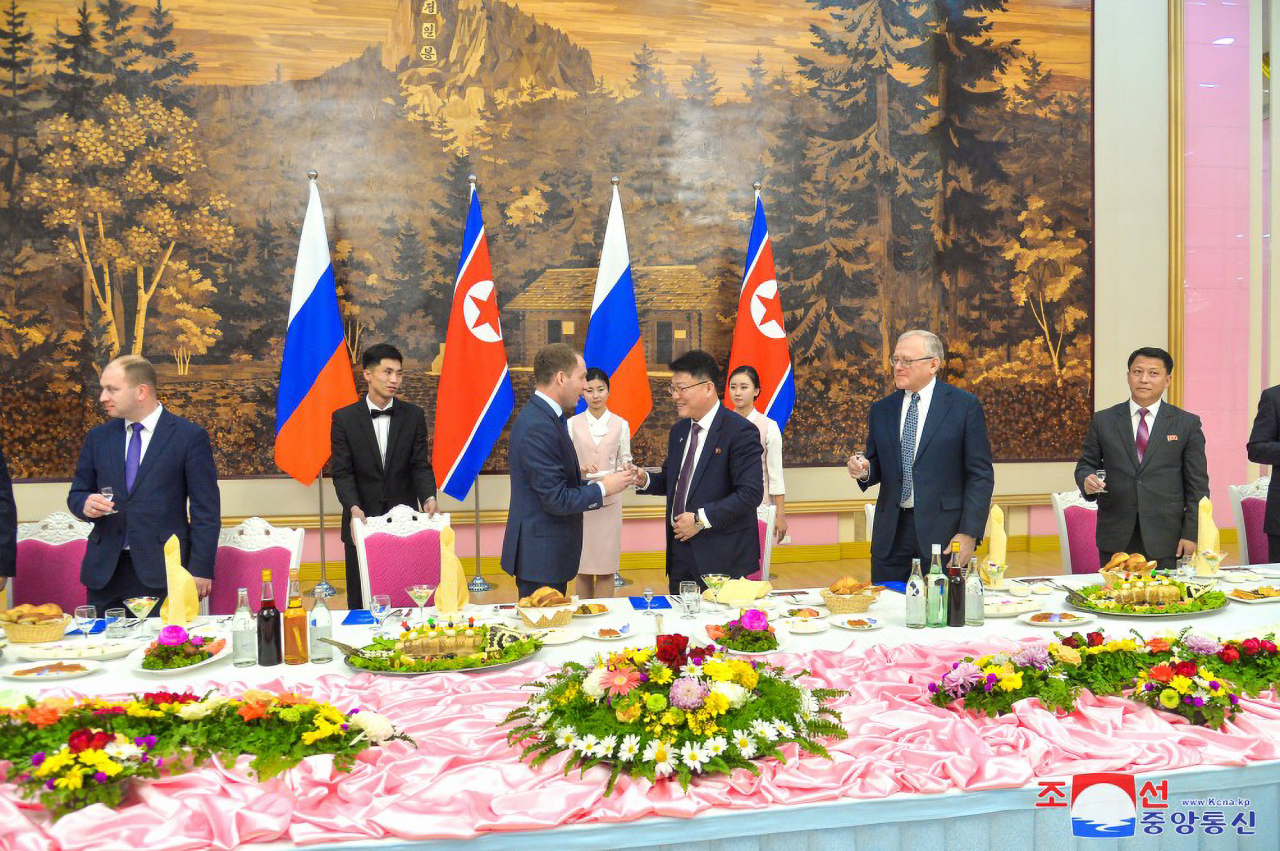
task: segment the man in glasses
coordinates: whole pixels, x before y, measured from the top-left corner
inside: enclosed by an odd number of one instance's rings
[[[871,542],[872,581],[906,581],[913,557],[928,563],[932,545],[940,544],[952,563],[967,564],[985,527],[994,484],[992,457],[982,405],[975,396],[936,379],[945,355],[941,340],[931,332],[911,329],[899,337],[891,360],[896,391],[870,406],[865,453],[854,453],[848,461],[848,469],[863,491],[880,483]]]
[[[671,594],[677,594],[681,581],[700,581],[703,574],[722,573],[738,579],[758,570],[761,555],[756,511],[763,494],[762,451],[758,428],[747,419],[720,405],[718,388],[719,368],[712,355],[695,349],[670,362],[672,373],[670,391],[681,419],[670,430],[668,454],[660,472],[638,474],[644,478],[638,493],[667,496],[666,566]]]

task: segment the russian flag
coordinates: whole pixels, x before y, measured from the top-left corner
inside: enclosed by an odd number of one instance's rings
[[[777,422],[781,431],[785,429],[795,403],[795,387],[780,296],[764,208],[758,187],[755,193],[755,208],[730,357],[729,373],[742,365],[751,365],[760,375],[761,391],[756,401],[756,408]]]
[[[330,455],[331,416],[336,409],[354,403],[357,396],[337,298],[321,203],[315,179],[311,179],[309,201],[300,237],[277,399],[275,458],[278,468],[303,484],[311,484],[320,474]]]
[[[473,180],[437,395],[433,457],[433,469],[443,473],[441,489],[456,500],[464,500],[514,409],[514,393],[506,358],[494,284],[480,207]]]
[[[652,398],[637,311],[634,287],[618,190],[615,178],[609,215],[605,233],[584,350],[586,366],[600,368],[610,376],[609,409],[628,421],[633,437],[652,409]],[[579,400],[578,412],[585,410],[585,401]]]

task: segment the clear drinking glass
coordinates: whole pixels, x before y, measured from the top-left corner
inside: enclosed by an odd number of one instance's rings
[[[105,486],[100,489],[100,495],[113,503],[114,503],[114,493],[113,488],[109,486]],[[110,514],[116,513],[114,506]]]
[[[368,608],[376,623],[374,635],[380,634],[384,623],[389,615],[391,608],[390,595],[374,595],[368,606]]]
[[[1095,475],[1103,484],[1103,489],[1098,492],[1100,493],[1105,493],[1106,470],[1102,469],[1095,470]]]
[[[643,594],[646,604],[646,609],[645,614],[651,617],[654,613],[651,607],[651,602],[655,592],[651,586],[645,586],[643,590]]]
[[[694,619],[694,615],[699,611],[701,598],[701,589],[697,582],[689,581],[682,581],[679,586],[679,594],[684,613],[681,619]]]
[[[96,620],[96,608],[90,604],[76,607],[74,615],[78,627],[87,640]]]
[[[108,639],[122,639],[127,636],[128,624],[125,618],[127,611],[123,608],[109,608],[104,613],[106,622],[104,635]]]

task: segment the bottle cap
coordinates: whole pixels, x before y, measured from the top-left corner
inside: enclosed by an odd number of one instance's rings
[[[937,555],[941,555],[941,545],[936,543],[932,545],[932,554]]]

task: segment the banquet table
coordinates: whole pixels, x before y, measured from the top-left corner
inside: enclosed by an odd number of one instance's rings
[[[883,626],[867,633],[831,628],[814,635],[785,634],[770,662],[813,672],[806,682],[850,689],[836,704],[850,737],[830,744],[831,760],[789,750],[787,764],[764,761],[760,778],[746,773],[696,779],[686,795],[676,783],[621,779],[612,797],[603,797],[605,769],[563,774],[563,756],[532,770],[505,743],[499,721],[529,696],[525,683],[565,662],[651,641],[660,619],[634,610],[626,599],[607,600],[609,615],[572,621],[576,633],[630,625],[631,637],[616,643],[588,639],[544,648],[523,664],[490,671],[389,678],[353,671],[338,658],[329,664],[236,668],[227,660],[188,672],[158,676],[133,670],[126,660],[111,661],[90,677],[18,690],[34,697],[172,690],[288,689],[329,701],[345,712],[357,707],[380,711],[416,740],[369,750],[350,774],[333,773],[324,758],[313,757],[281,777],[261,784],[249,778],[243,757],[234,769],[207,768],[146,784],[137,803],[116,812],[95,806],[53,823],[27,817],[10,785],[0,786],[0,851],[142,847],[152,851],[269,847],[476,849],[589,849],[654,848],[706,851],[794,849],[1065,849],[1074,847],[1280,849],[1280,704],[1274,694],[1242,702],[1243,712],[1224,733],[1196,728],[1121,698],[1084,696],[1071,714],[1059,717],[1026,700],[1001,719],[982,718],[929,704],[926,686],[961,657],[1052,639],[1054,631],[1008,619],[989,619],[982,627],[907,629],[902,596],[887,591],[867,614]],[[1227,807],[1226,830],[1178,832],[1167,818],[1161,832],[1124,839],[1074,839],[1067,809],[1043,807],[1041,781],[1069,781],[1074,774],[1109,771],[1135,774],[1138,784],[1168,782],[1168,814],[1204,810],[1203,799],[1248,799],[1248,807]],[[1102,629],[1117,637],[1135,627],[1145,638],[1190,627],[1223,638],[1277,631],[1280,606],[1231,603],[1224,610],[1190,617],[1142,620],[1102,616],[1076,630]],[[682,632],[704,642],[706,626],[728,620],[726,608],[704,605],[700,615],[686,620],[676,608],[662,610],[661,632]],[[335,625],[335,639],[358,645],[366,642],[374,627]],[[471,605],[466,612],[488,623],[508,617],[491,606]],[[818,603],[817,593],[799,592],[798,598],[775,597],[780,608]],[[1231,828],[1232,816],[1247,809],[1255,815],[1252,834]],[[1062,591],[1035,598],[1048,610],[1066,611]],[[1079,587],[1091,577],[1053,577]],[[1280,565],[1258,567],[1280,578]],[[11,645],[1,663],[14,662]]]

